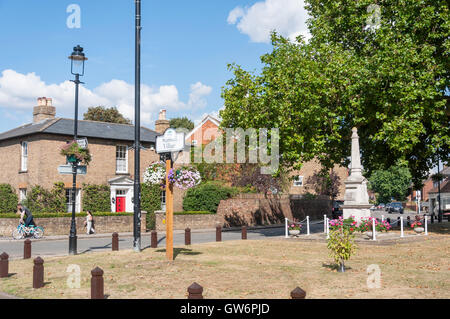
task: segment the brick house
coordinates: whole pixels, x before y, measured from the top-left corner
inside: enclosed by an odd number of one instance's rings
[[[38,98],[38,104],[33,110],[33,123],[27,124],[0,134],[0,157],[2,165],[2,173],[0,177],[0,183],[6,183],[12,185],[16,190],[19,196],[19,201],[25,199],[32,186],[39,185],[47,189],[52,188],[53,184],[60,181],[64,182],[66,190],[67,210],[71,212],[72,180],[72,175],[63,175],[58,173],[58,166],[66,164],[66,158],[60,154],[60,147],[73,139],[74,119],[56,118],[56,110],[52,103],[52,98]],[[83,184],[109,184],[111,188],[111,211],[116,212],[120,211],[127,212],[133,212],[134,158],[134,152],[131,148],[134,143],[134,125],[118,124],[79,120],[78,125],[78,137],[88,138],[89,148],[93,158],[87,169],[87,175],[77,175],[76,212],[82,211]],[[154,151],[157,132],[141,126],[141,143],[145,149],[141,151],[141,179],[146,167],[153,162],[159,160],[159,155]]]

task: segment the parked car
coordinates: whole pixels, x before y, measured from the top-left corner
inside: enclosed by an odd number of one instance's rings
[[[343,216],[343,211],[342,206],[344,203],[344,201],[334,201],[332,209],[332,217],[333,219],[337,219],[341,216]]]
[[[390,203],[390,204],[388,212],[391,213],[398,213],[402,214],[404,213],[404,209],[402,203],[400,202],[392,202],[394,203]]]
[[[385,211],[389,212],[390,211],[390,207],[392,203],[387,203],[389,204],[386,204],[384,208],[385,210]]]
[[[383,203],[381,203],[377,205],[377,209],[382,210],[384,210],[386,205]]]

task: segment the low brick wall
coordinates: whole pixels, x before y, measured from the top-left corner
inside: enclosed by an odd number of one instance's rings
[[[265,196],[260,194],[240,194],[239,196],[225,200],[222,200],[219,204],[217,214],[213,215],[174,215],[174,229],[181,230],[187,227],[194,229],[202,229],[215,228],[218,223],[224,228],[241,226],[245,225],[252,226],[284,224],[285,218],[303,220],[308,214],[311,220],[322,220],[324,213],[331,217],[331,202],[328,198],[322,197],[312,200],[305,199],[300,195]],[[166,225],[162,223],[165,218],[165,212],[160,212],[156,214],[156,231],[165,231]]]
[[[215,228],[218,224],[221,225],[223,224],[223,218],[215,214],[207,215],[201,214],[203,215],[174,215],[173,222],[173,230],[183,230],[188,227],[191,229],[208,229]],[[157,231],[166,231],[166,224],[162,222],[166,217],[164,212],[156,212],[155,216],[156,218],[155,226]]]
[[[94,216],[96,234],[97,233],[129,232],[133,232],[133,216]],[[37,225],[44,228],[44,236],[61,235],[69,235],[71,222],[71,217],[63,217],[61,218],[36,218],[34,219]],[[0,236],[9,237],[12,235],[12,231],[16,228],[19,222],[19,218],[0,218]],[[76,217],[77,234],[86,234],[86,229],[84,226],[85,217]],[[146,212],[141,212],[141,230],[146,232],[146,225],[145,220],[146,216]]]

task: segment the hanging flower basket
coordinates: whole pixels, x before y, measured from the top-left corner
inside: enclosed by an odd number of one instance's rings
[[[201,177],[199,172],[195,169],[186,167],[181,168],[176,170],[170,169],[168,177],[170,182],[177,187],[184,190],[197,186],[201,181]]]
[[[165,163],[161,161],[162,162],[157,162],[150,165],[146,170],[143,177],[145,183],[153,185],[160,185],[161,189],[165,189]]]
[[[88,149],[81,148],[77,142],[76,141],[72,141],[72,142],[66,144],[61,147],[60,155],[66,156],[68,162],[71,163],[80,162],[84,162],[84,164],[89,165],[90,162],[92,158],[90,153]]]

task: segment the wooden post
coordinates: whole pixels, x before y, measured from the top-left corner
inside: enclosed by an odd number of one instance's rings
[[[24,242],[24,259],[30,259],[31,257],[31,241],[30,239],[26,239]]]
[[[298,287],[291,292],[291,298],[294,299],[305,299],[306,297],[306,292],[302,289]]]
[[[117,232],[116,232],[112,234],[112,250],[114,251],[118,251],[119,249],[119,236]]]
[[[191,232],[190,228],[186,228],[185,231],[185,245],[191,245]]]
[[[242,240],[246,240],[247,238],[247,228],[246,226],[242,226]]]
[[[97,267],[91,271],[91,276],[92,274],[91,281],[91,299],[104,299],[104,284],[103,273],[104,273],[102,269],[98,267]]]
[[[44,261],[42,258],[38,257],[34,259],[33,276],[33,288],[38,289],[38,288],[42,288],[44,285],[44,268],[43,263],[44,265]]]
[[[203,287],[198,284],[194,282],[191,286],[188,287],[188,299],[203,299],[202,293],[203,291]]]
[[[216,225],[216,241],[218,242],[222,241],[222,228],[219,224],[217,227]]]
[[[166,254],[167,260],[171,261],[174,259],[173,256],[173,187],[169,180],[169,172],[171,168],[171,158],[166,161]]]
[[[157,235],[157,233],[154,229],[151,233],[151,248],[157,248],[158,244]]]
[[[9,273],[9,256],[5,252],[0,255],[0,278],[4,278],[8,277]]]

